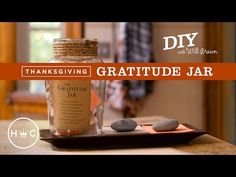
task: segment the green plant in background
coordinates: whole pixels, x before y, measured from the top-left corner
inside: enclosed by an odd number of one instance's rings
[[[37,62],[42,62],[40,63],[47,62],[52,56],[52,47],[53,39],[61,37],[61,32],[60,27],[61,23],[55,22],[52,23],[48,22],[34,22],[30,23],[30,62],[34,63]],[[31,81],[30,82],[30,91],[34,93],[44,92],[44,81],[41,81],[33,80]]]
[[[52,43],[54,38],[57,38],[61,36],[60,27],[60,23],[39,22],[38,22],[34,22],[30,23],[30,61],[33,62],[47,62],[48,60],[52,55]]]

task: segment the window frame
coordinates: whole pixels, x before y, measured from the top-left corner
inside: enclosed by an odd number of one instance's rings
[[[17,22],[16,25],[16,62],[30,62],[30,32],[33,31],[40,31],[45,30],[50,31],[50,30],[54,31],[56,30],[60,30],[62,38],[64,34],[64,23],[60,23],[62,24],[58,27],[49,28],[43,27],[32,27],[30,26],[30,22]],[[16,83],[17,91],[26,90],[30,92],[30,81],[26,80],[24,81],[16,81]],[[22,41],[24,41],[24,45],[22,45]]]
[[[22,82],[21,86],[20,86],[18,81],[18,85],[13,89],[11,87],[10,89],[6,88],[4,88],[5,90],[4,95],[6,99],[6,105],[11,108],[11,113],[5,114],[0,114],[1,115],[0,120],[2,116],[6,119],[12,118],[18,110],[23,110],[20,108],[25,108],[23,114],[28,114],[32,115],[32,109],[40,110],[42,110],[37,113],[39,114],[43,114],[45,115],[41,117],[47,117],[45,112],[46,108],[46,104],[45,95],[43,94],[38,94],[30,93],[28,88],[28,91],[24,92],[20,90],[25,89],[24,82],[25,81],[20,81]],[[63,37],[68,38],[66,37],[75,38],[83,37],[84,26],[82,22],[63,22],[61,26],[62,36]],[[27,49],[18,48],[17,51],[13,50],[12,54],[14,54],[18,57],[15,58],[19,58],[26,59],[19,61],[14,59],[14,62],[26,62],[30,61],[23,56],[25,56],[22,50],[26,50]],[[14,40],[12,40],[16,43],[21,43],[21,40],[19,40],[19,29],[18,24],[25,25],[22,23],[14,23],[15,25],[15,32],[16,36],[14,36]],[[26,28],[21,29],[26,32],[30,32]],[[17,82],[17,81],[11,81],[11,82],[14,86]],[[19,46],[27,47],[28,43],[27,45],[21,45]],[[27,99],[24,98],[27,93]],[[18,38],[17,36],[18,33]],[[28,86],[29,88],[29,83]],[[43,102],[41,101],[44,100]]]

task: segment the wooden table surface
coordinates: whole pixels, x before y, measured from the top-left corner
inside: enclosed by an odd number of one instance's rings
[[[39,140],[37,142],[33,147],[26,149],[22,150],[15,147],[10,143],[7,137],[7,130],[11,122],[12,121],[6,121],[0,120],[0,154],[26,154],[61,155],[92,155],[96,154],[103,155],[115,154],[120,155],[118,154],[127,155],[134,155],[145,154],[150,155],[155,154],[159,155],[160,154],[200,154],[223,154],[227,155],[236,154],[236,146],[223,141],[207,134],[202,135],[187,143],[183,144],[175,145],[171,145],[164,147],[139,148],[117,149],[94,149],[90,150],[86,149],[67,149],[57,148],[46,142]],[[142,117],[134,119],[139,123],[151,123],[158,118],[161,118],[158,116],[154,116],[150,117]],[[49,127],[48,121],[44,120],[35,120],[40,129],[44,129]],[[104,124],[106,125],[110,125],[110,121],[105,121]]]

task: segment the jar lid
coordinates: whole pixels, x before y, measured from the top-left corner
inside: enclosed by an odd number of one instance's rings
[[[55,38],[53,44],[53,53],[54,57],[63,56],[80,56],[87,57],[85,56],[92,57],[97,57],[98,51],[98,42],[96,39],[92,39],[78,38],[79,39],[71,38]]]

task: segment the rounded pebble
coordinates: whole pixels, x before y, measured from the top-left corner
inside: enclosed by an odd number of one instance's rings
[[[178,127],[179,123],[180,122],[176,119],[161,119],[159,120],[154,122],[152,128],[154,129],[152,130],[159,131],[169,131],[174,130]]]
[[[137,122],[131,119],[120,119],[122,120],[118,120],[112,123],[111,126],[112,129],[118,131],[118,132],[122,132],[133,131],[137,126]]]

